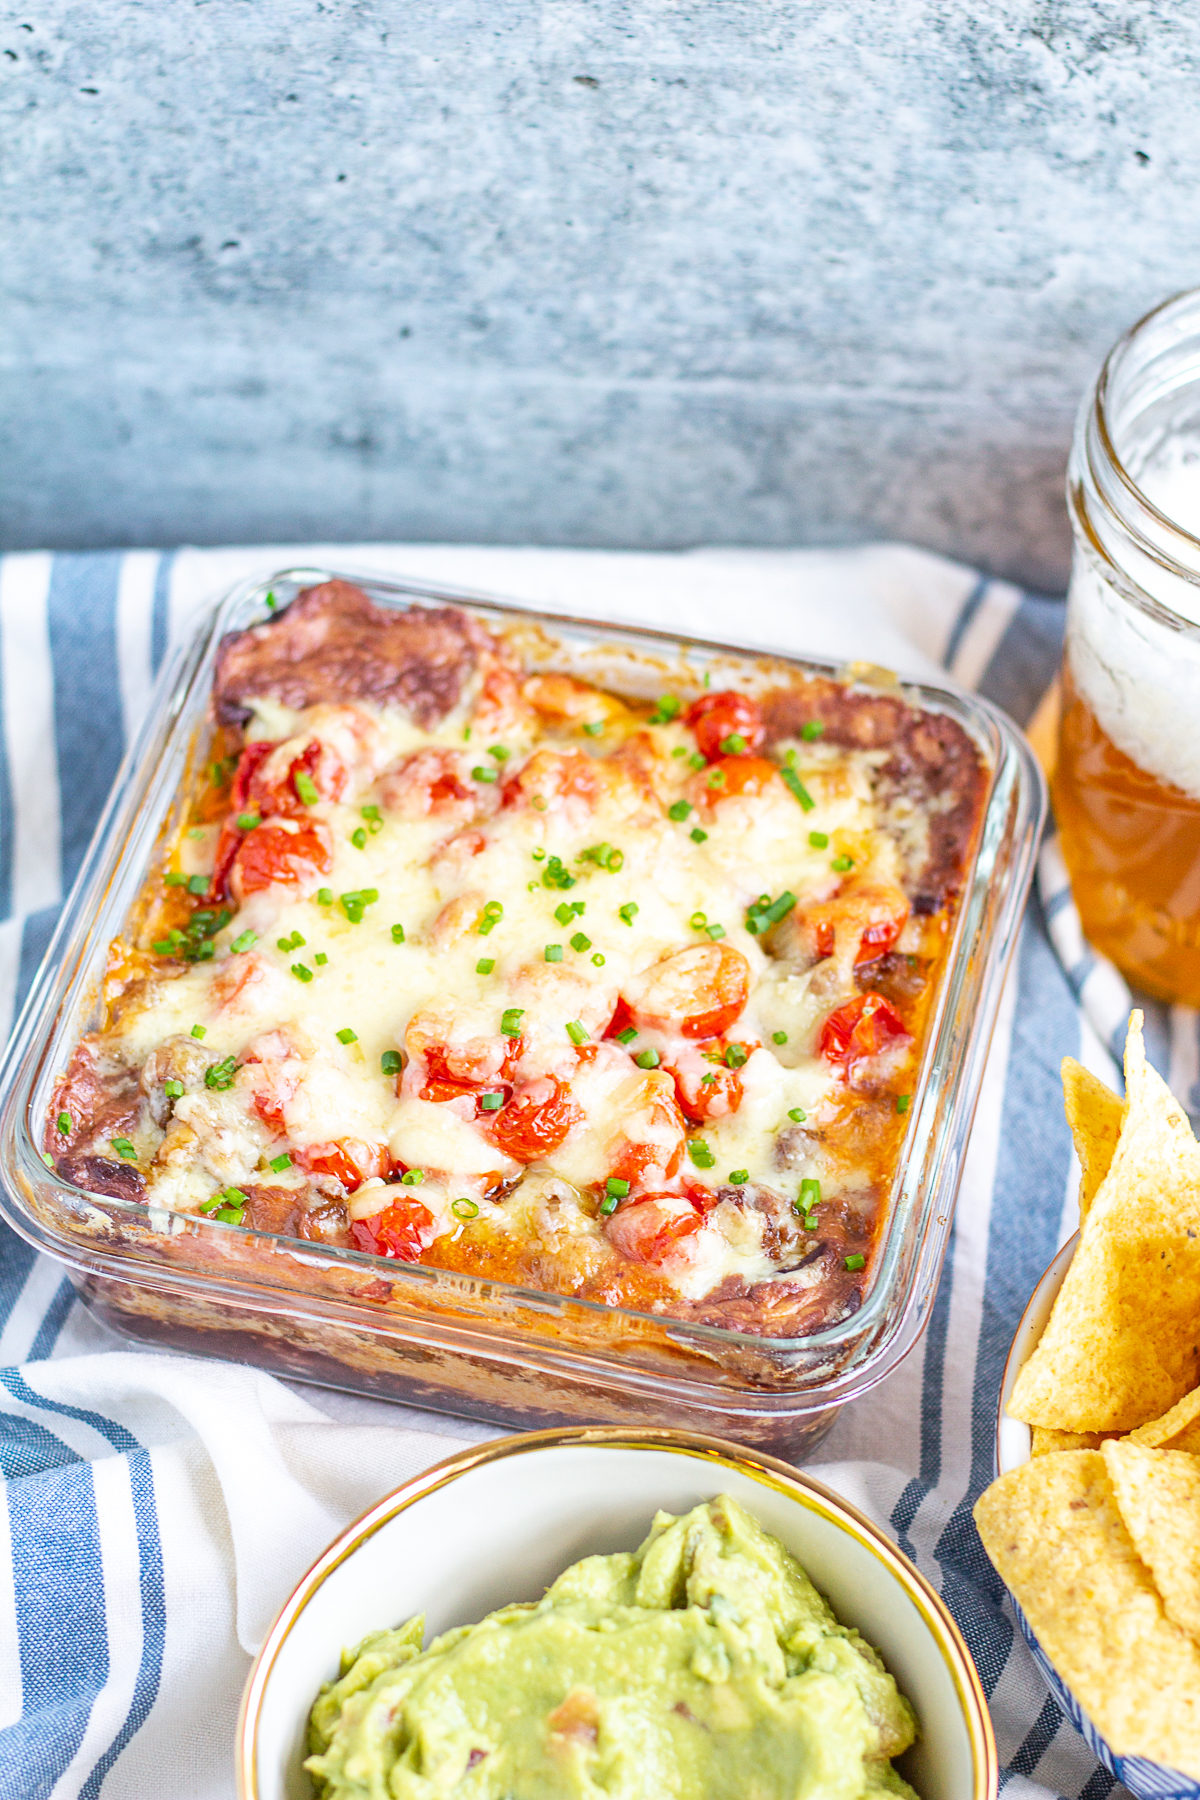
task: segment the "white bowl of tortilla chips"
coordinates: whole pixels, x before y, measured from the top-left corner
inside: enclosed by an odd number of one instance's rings
[[[1184,1113],[1144,1056],[1141,1014],[1132,1015],[1126,1048],[1126,1103],[1069,1059],[1063,1071],[1068,1116],[1082,1168],[1079,1235],[1061,1250],[1037,1287],[1014,1339],[1004,1376],[997,1432],[997,1479],[978,1501],[974,1515],[985,1549],[1013,1597],[1017,1618],[1055,1697],[1104,1764],[1140,1800],[1200,1800],[1200,1151]]]

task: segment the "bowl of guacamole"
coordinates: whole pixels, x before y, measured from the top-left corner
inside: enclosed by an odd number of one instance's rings
[[[465,1452],[389,1496],[331,1546],[280,1612],[248,1681],[237,1750],[240,1800],[653,1800],[868,1800],[993,1800],[996,1755],[976,1674],[942,1602],[880,1532],[837,1497],[773,1459],[698,1437],[587,1428],[511,1438]]]

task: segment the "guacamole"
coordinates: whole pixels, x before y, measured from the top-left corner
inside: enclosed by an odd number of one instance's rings
[[[916,1796],[889,1764],[917,1736],[914,1713],[871,1646],[837,1621],[796,1560],[732,1499],[723,1495],[677,1518],[661,1511],[637,1552],[587,1558],[564,1571],[537,1604],[507,1606],[476,1624],[447,1631],[422,1650],[423,1619],[371,1635],[342,1658],[342,1678],[324,1687],[311,1712],[307,1767],[325,1800],[571,1800],[865,1800],[869,1795]]]

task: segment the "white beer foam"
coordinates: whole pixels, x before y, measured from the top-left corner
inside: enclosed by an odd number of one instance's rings
[[[1076,554],[1068,603],[1067,653],[1074,682],[1111,740],[1144,771],[1200,801],[1200,639],[1157,622],[1114,592],[1086,554]],[[1200,536],[1200,446],[1195,438],[1175,438],[1165,443],[1136,475],[1143,494],[1167,517]],[[1151,558],[1122,549],[1120,563],[1141,589],[1183,618],[1200,625],[1200,587],[1171,574]]]

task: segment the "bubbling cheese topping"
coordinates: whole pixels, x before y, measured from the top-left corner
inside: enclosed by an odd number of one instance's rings
[[[210,1059],[231,1064],[227,1086],[186,1092],[163,1133],[144,1142],[152,1203],[192,1211],[218,1189],[258,1180],[298,1190],[337,1145],[361,1158],[349,1216],[367,1219],[415,1196],[427,1210],[419,1247],[469,1217],[562,1240],[604,1233],[622,1250],[651,1215],[619,1203],[651,1196],[663,1215],[656,1266],[680,1295],[699,1300],[735,1273],[751,1284],[779,1274],[761,1213],[719,1193],[761,1187],[787,1206],[834,1171],[816,1130],[806,1140],[793,1122],[831,1119],[844,1078],[817,1049],[818,1028],[832,1006],[855,995],[852,945],[803,968],[766,952],[753,905],[789,893],[806,906],[835,901],[851,865],[857,880],[895,886],[923,843],[919,815],[891,834],[880,831],[868,753],[793,745],[805,806],[782,778],[762,779],[737,792],[714,786],[681,723],[640,730],[609,716],[618,703],[596,694],[599,742],[546,741],[531,713],[515,713],[502,737],[477,747],[460,708],[429,732],[392,710],[361,704],[295,710],[258,701],[246,740],[266,746],[262,779],[284,781],[307,746],[324,790],[306,789],[303,828],[328,844],[329,870],[244,893],[208,961],[162,971],[135,1001],[118,1007],[105,1043],[125,1066],[138,1069],[165,1042],[199,1040]],[[681,990],[678,1013],[604,1036],[623,1001],[682,951],[710,950],[670,967],[721,966],[720,980],[741,982],[733,1015],[696,1036],[705,994]],[[734,1068],[741,1097],[685,1129],[670,1071],[689,1071],[694,1093],[715,1092]],[[512,1138],[533,1103],[558,1106],[568,1126],[542,1155]],[[689,1180],[714,1196],[697,1227],[672,1238]],[[180,840],[179,865],[193,870],[215,854],[215,833],[199,827]]]

